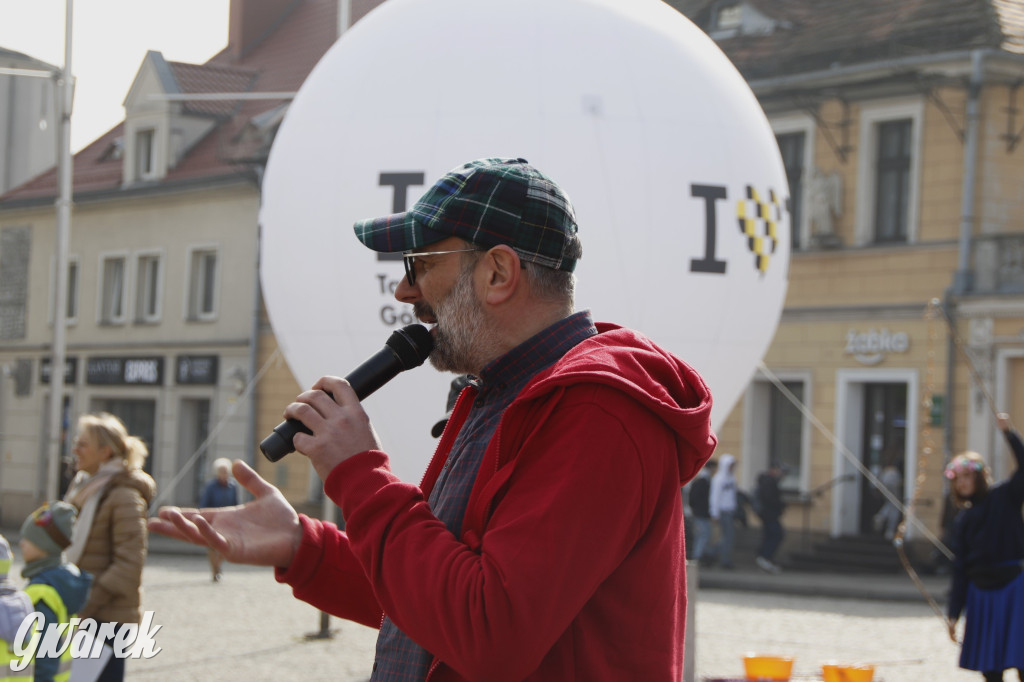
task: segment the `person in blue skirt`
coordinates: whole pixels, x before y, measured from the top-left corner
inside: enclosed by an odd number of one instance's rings
[[[962,612],[965,616],[964,633],[959,667],[982,672],[985,681],[1001,681],[1005,669],[1016,669],[1020,679],[1024,682],[1024,519],[1021,514],[1024,501],[1024,444],[1004,412],[997,416],[998,425],[1010,446],[1016,461],[1016,469],[1011,478],[993,487],[991,471],[979,454],[969,451],[954,457],[946,467],[945,475],[950,481],[950,496],[959,511],[953,523],[951,547],[955,555],[952,566],[952,580],[947,609],[949,636],[956,642],[956,626]]]

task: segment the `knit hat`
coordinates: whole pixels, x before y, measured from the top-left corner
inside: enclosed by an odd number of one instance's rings
[[[77,517],[77,511],[73,505],[60,501],[53,501],[43,505],[27,517],[21,528],[21,538],[31,542],[48,555],[54,555],[59,556],[71,543],[71,538],[74,524]]]
[[[12,563],[13,555],[8,541],[0,534],[0,586],[7,581]]]
[[[508,245],[524,260],[554,269],[573,272],[578,258],[568,252],[567,245],[574,240],[578,229],[570,199],[555,182],[530,165],[525,159],[486,158],[470,162],[450,171],[430,188],[409,211],[356,222],[354,226],[357,237],[368,247],[379,252],[400,252],[422,247],[454,236],[486,249],[502,244]]]

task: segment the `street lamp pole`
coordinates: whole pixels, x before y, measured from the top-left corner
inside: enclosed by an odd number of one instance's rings
[[[60,117],[59,130],[58,173],[59,194],[56,202],[57,216],[55,249],[56,253],[55,294],[48,430],[49,436],[49,454],[47,458],[45,491],[47,500],[58,499],[63,430],[66,347],[66,316],[68,285],[69,246],[72,194],[72,160],[70,134],[71,118],[74,87],[71,68],[72,58],[72,34],[73,0],[66,0],[64,65],[62,71],[56,75]]]

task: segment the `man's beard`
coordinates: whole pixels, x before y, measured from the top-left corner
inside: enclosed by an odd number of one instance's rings
[[[434,331],[435,347],[429,358],[430,362],[437,370],[478,375],[483,365],[489,360],[489,334],[486,330],[483,309],[473,290],[473,267],[463,269],[448,295],[433,308],[422,302],[414,303],[415,314],[434,318],[438,322]]]

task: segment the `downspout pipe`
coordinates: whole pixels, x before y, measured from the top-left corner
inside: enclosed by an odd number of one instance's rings
[[[973,273],[971,269],[971,245],[975,219],[975,203],[980,113],[980,97],[984,79],[984,50],[975,50],[971,52],[972,69],[968,87],[965,117],[963,169],[962,180],[962,202],[960,228],[958,266],[953,285],[955,294],[961,296],[973,290]]]
[[[953,456],[953,416],[956,361],[957,357],[954,337],[956,318],[956,297],[963,296],[973,290],[973,272],[971,268],[971,250],[975,216],[975,203],[979,129],[980,125],[980,100],[984,79],[984,61],[987,50],[979,49],[971,52],[972,69],[968,87],[965,115],[964,147],[958,265],[951,288],[946,293],[943,303],[952,332],[948,335],[946,391],[946,425],[944,439],[944,450],[945,462]]]

